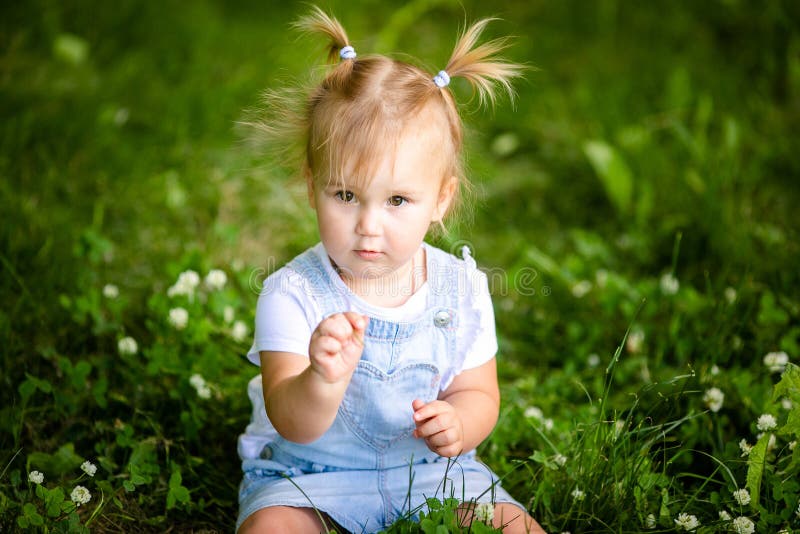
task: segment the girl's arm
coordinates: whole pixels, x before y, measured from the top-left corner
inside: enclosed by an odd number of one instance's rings
[[[496,360],[493,358],[481,366],[464,371],[456,376],[448,388],[440,394],[439,399],[426,404],[416,399],[412,404],[416,426],[415,436],[424,439],[431,450],[442,456],[452,457],[475,448],[490,434],[498,419],[500,398],[496,369]]]
[[[367,319],[359,314],[349,312],[331,316],[322,321],[312,334],[309,346],[309,357],[291,353],[264,351],[260,352],[263,391],[267,414],[274,428],[287,440],[299,443],[307,443],[318,439],[332,424],[352,375],[360,359],[363,348],[363,335]]]

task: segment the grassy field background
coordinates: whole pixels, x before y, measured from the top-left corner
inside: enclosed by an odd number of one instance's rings
[[[701,532],[748,531],[747,518],[759,532],[800,529],[800,452],[795,445],[800,429],[800,344],[800,223],[800,6],[795,2],[497,1],[332,2],[323,3],[345,24],[358,52],[407,53],[435,72],[444,65],[463,21],[496,14],[487,36],[516,36],[508,56],[531,66],[514,101],[482,112],[461,83],[453,84],[469,131],[467,164],[478,193],[471,213],[435,243],[449,250],[466,243],[493,281],[503,396],[501,422],[480,453],[550,532],[624,532],[689,530],[693,516]],[[307,76],[325,64],[321,45],[288,30],[306,4],[246,1],[167,2],[28,1],[0,6],[0,530],[163,532],[233,530],[240,473],[234,442],[250,417],[245,385],[257,369],[245,361],[259,280],[319,238],[296,175],[248,143],[238,123],[258,104],[261,92]],[[187,269],[206,281],[182,296],[167,293]],[[87,488],[92,500],[76,507],[75,486]],[[92,477],[79,468],[85,460],[99,468]],[[189,320],[183,326],[174,309],[185,308]],[[43,483],[30,480],[32,470],[43,473]]]

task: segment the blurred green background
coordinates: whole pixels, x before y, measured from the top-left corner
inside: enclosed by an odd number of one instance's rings
[[[497,15],[486,37],[515,36],[507,56],[530,66],[513,103],[503,99],[495,110],[481,110],[462,83],[453,83],[468,129],[467,164],[478,193],[472,214],[437,242],[445,248],[468,241],[480,266],[503,273],[505,287],[495,292],[504,381],[534,376],[542,405],[585,395],[579,388],[564,388],[595,353],[606,363],[634,319],[649,343],[628,377],[637,382],[642,368],[650,375],[715,365],[746,369],[772,349],[800,355],[800,223],[800,2],[752,2],[733,0],[634,2],[629,0],[362,2],[321,3],[343,22],[357,51],[411,55],[434,72],[444,65],[464,22]],[[210,337],[205,374],[231,377],[224,400],[202,420],[197,436],[170,425],[168,393],[174,385],[137,371],[135,361],[117,365],[116,341],[125,332],[144,346],[160,338],[153,326],[151,294],[163,293],[182,269],[224,268],[238,284],[237,310],[251,320],[258,278],[316,241],[315,223],[295,175],[248,142],[239,123],[259,102],[261,91],[303,79],[325,63],[321,43],[292,32],[288,27],[308,6],[294,2],[168,0],[161,2],[33,1],[4,3],[0,10],[0,385],[0,482],[8,488],[0,502],[10,522],[18,514],[9,473],[29,469],[23,459],[34,450],[52,454],[62,444],[114,443],[114,420],[137,419],[136,436],[152,432],[189,457],[215,462],[194,472],[193,500],[206,499],[180,521],[230,528],[239,472],[234,441],[249,417],[242,385],[255,371],[242,358],[249,344]],[[86,386],[75,384],[72,404],[45,389],[27,397],[18,389],[27,376],[39,377],[57,389],[80,360],[89,364]],[[162,488],[153,490],[153,500],[128,498],[126,518],[164,517]],[[99,287],[117,284],[124,306],[112,313],[99,304]],[[89,387],[102,379],[111,402],[94,402]],[[658,284],[666,274],[680,282],[675,295]],[[128,462],[126,454],[106,451],[110,467]],[[530,268],[536,273],[526,295],[517,286]],[[158,443],[158,465],[169,466],[169,447]],[[177,357],[190,368],[194,355],[185,345]],[[735,307],[723,307],[727,288],[739,296]],[[750,415],[729,415],[732,428]],[[542,386],[551,375],[563,381]]]

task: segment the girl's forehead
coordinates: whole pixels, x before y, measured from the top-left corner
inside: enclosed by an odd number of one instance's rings
[[[417,175],[430,180],[433,176],[441,178],[448,169],[452,167],[455,156],[446,128],[435,122],[420,120],[411,120],[395,134],[374,139],[372,143],[362,144],[363,150],[348,150],[347,146],[337,157],[327,157],[328,164],[315,171],[317,179],[329,185],[347,185],[357,187],[365,187],[377,177],[381,177],[384,184],[388,178],[399,188],[404,187],[403,182],[414,182],[413,177]]]

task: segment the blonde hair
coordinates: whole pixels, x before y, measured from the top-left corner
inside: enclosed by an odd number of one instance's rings
[[[311,12],[293,25],[302,32],[325,35],[328,40],[328,59],[336,61],[321,80],[308,90],[268,91],[265,96],[266,115],[249,123],[267,141],[291,139],[302,156],[301,165],[305,174],[309,173],[314,182],[343,183],[345,176],[366,184],[386,154],[393,154],[405,129],[411,125],[422,125],[441,138],[441,179],[452,176],[458,179],[458,187],[447,217],[458,207],[462,192],[469,190],[470,184],[464,172],[462,122],[452,93],[448,87],[440,87],[433,81],[434,75],[411,63],[380,55],[367,55],[339,60],[339,51],[351,43],[340,22],[314,5]],[[483,19],[469,26],[460,36],[444,70],[452,78],[465,78],[477,93],[481,104],[495,104],[498,88],[503,88],[513,100],[511,79],[520,75],[523,67],[497,56],[507,45],[507,39],[498,39],[477,45],[479,37],[491,19]]]

